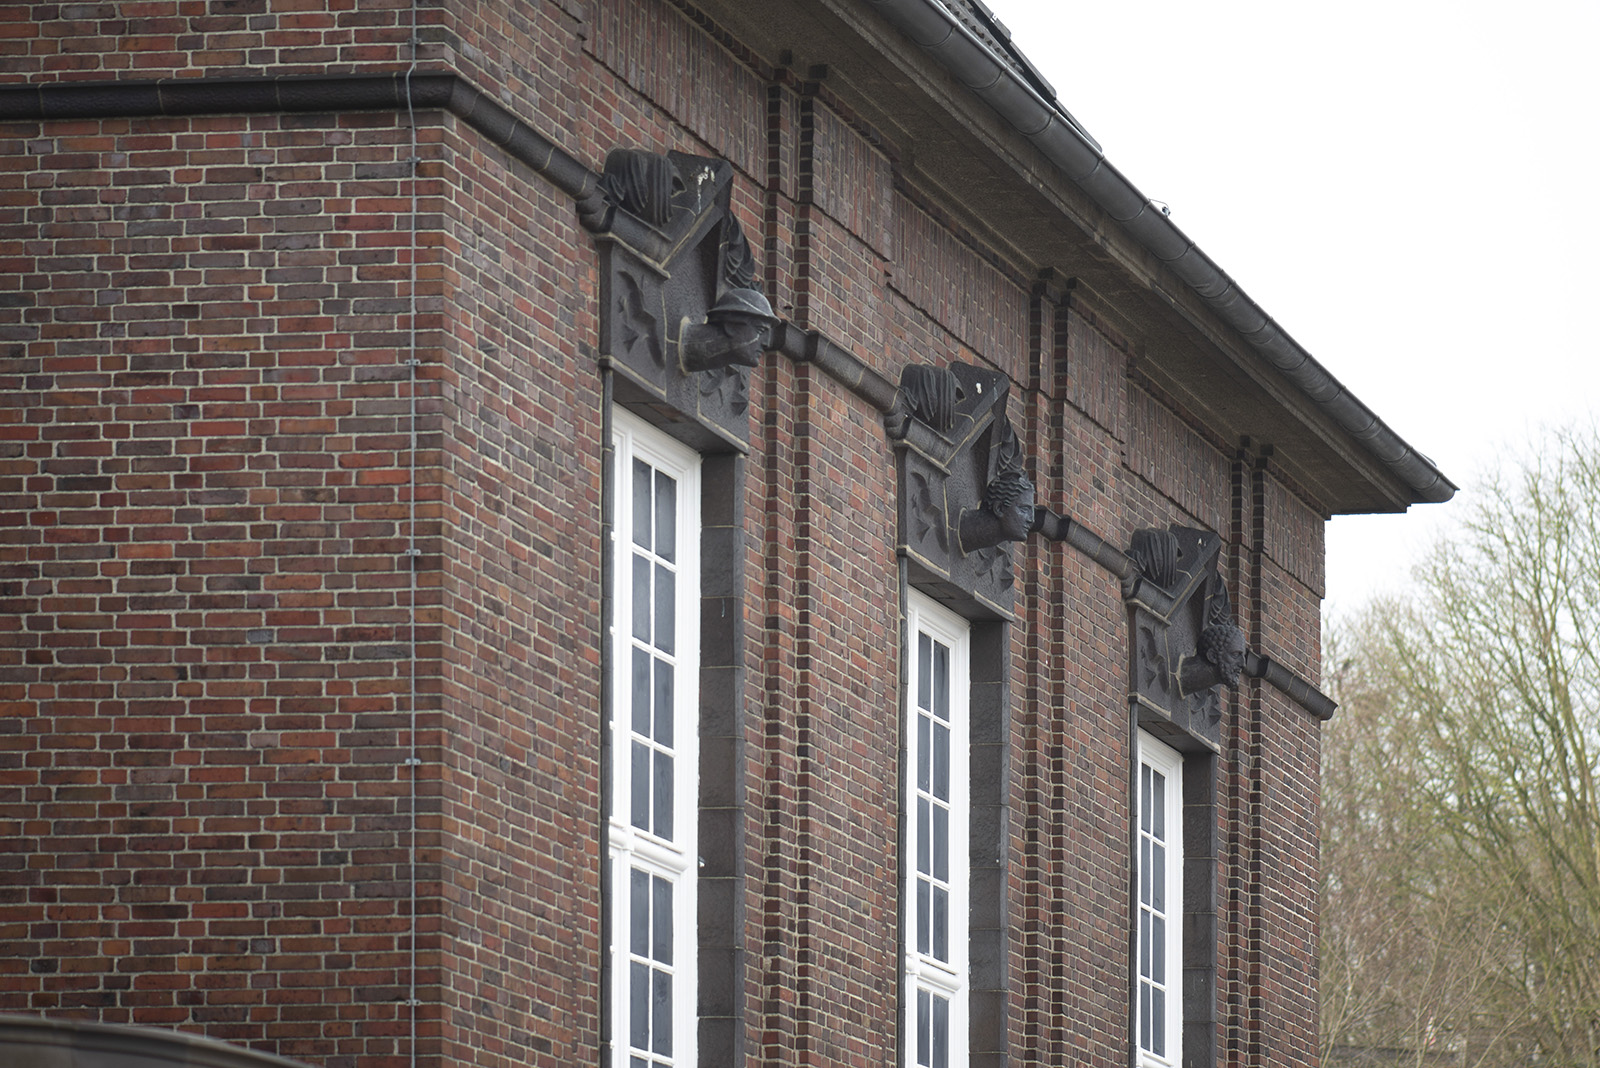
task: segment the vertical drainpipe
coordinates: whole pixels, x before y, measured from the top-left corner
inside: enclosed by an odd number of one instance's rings
[[[418,809],[417,775],[420,763],[417,742],[418,715],[417,660],[417,610],[418,588],[417,569],[421,554],[417,542],[418,391],[420,363],[417,340],[419,231],[419,153],[412,79],[418,65],[420,46],[418,34],[416,0],[412,0],[409,11],[411,57],[403,84],[409,137],[408,160],[410,195],[410,260],[408,274],[408,338],[407,342],[409,451],[406,565],[408,572],[408,750],[405,762],[408,785],[407,879],[408,883],[408,970],[406,1003],[408,1018],[408,1060],[411,1068],[416,1068],[418,1037],[418,901],[417,859]]]

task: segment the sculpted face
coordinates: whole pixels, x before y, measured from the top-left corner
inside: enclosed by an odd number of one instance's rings
[[[1035,517],[1035,506],[1033,489],[1030,483],[1026,491],[999,508],[996,512],[1007,540],[1025,540],[1030,533]]]
[[[1236,686],[1243,668],[1247,647],[1243,630],[1236,626],[1229,626],[1226,635],[1215,651],[1215,661],[1220,677],[1230,686]]]

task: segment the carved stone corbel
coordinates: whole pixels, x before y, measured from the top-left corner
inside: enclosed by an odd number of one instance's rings
[[[905,368],[894,406],[885,418],[886,431],[896,448],[900,504],[899,549],[920,572],[919,579],[958,599],[974,601],[994,612],[1009,616],[1014,598],[1011,562],[1006,543],[1027,538],[1035,523],[1034,488],[1024,469],[1020,447],[1005,411],[1009,382],[1003,374],[960,363],[944,368],[922,365]]]
[[[594,234],[601,252],[600,356],[622,377],[624,403],[664,403],[696,422],[705,433],[744,450],[748,442],[748,372],[770,346],[778,320],[755,282],[755,264],[740,225],[730,210],[732,169],[725,161],[673,152],[664,155],[621,148],[610,153],[594,191],[578,203],[579,221]]]
[[[1222,539],[1208,531],[1174,526],[1168,530],[1143,530],[1135,533],[1127,556],[1134,568],[1123,584],[1131,622],[1130,697],[1145,724],[1171,736],[1186,736],[1220,750],[1221,686],[1236,688],[1248,654],[1244,632],[1235,622],[1226,586],[1217,570]]]

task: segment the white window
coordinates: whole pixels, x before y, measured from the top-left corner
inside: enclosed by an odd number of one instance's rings
[[[1137,931],[1138,970],[1134,1026],[1140,1065],[1161,1068],[1178,1064],[1181,1058],[1182,930],[1182,758],[1178,753],[1142,731],[1138,734],[1136,868],[1138,898]]]
[[[906,854],[903,860],[905,908],[905,1063],[912,1068],[950,1068],[967,1062],[970,724],[969,719],[969,623],[913,591],[908,608],[908,627],[904,813]]]
[[[695,1064],[697,803],[698,783],[698,672],[700,460],[696,453],[619,409],[614,414],[614,467],[612,471],[614,610],[610,631],[614,672],[609,726],[612,789],[608,800],[610,965],[610,1040],[614,1068],[663,1068]]]

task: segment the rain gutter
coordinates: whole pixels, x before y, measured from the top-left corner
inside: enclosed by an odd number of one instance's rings
[[[932,56],[948,72],[991,107],[1154,256],[1165,264],[1231,328],[1276,368],[1318,408],[1360,443],[1415,493],[1417,502],[1449,501],[1457,488],[1426,458],[1401,439],[1268,316],[1235,282],[1172,223],[1169,217],[1111,165],[1098,145],[1056,101],[1045,98],[1016,74],[936,0],[860,0]]]

